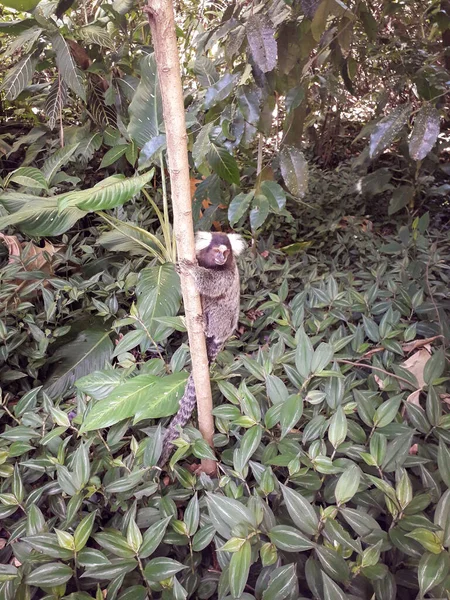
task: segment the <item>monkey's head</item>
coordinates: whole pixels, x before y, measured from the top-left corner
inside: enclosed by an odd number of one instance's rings
[[[246,246],[242,238],[237,234],[228,234],[217,232],[205,232],[199,231],[196,235],[196,254],[199,265],[203,267],[216,269],[225,268],[232,265],[234,257],[242,253]]]

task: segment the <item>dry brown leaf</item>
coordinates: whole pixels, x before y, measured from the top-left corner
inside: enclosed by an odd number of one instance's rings
[[[408,396],[406,401],[417,406],[420,406],[420,398],[421,390],[419,389],[420,390],[416,390],[413,392]]]
[[[55,246],[46,240],[42,248],[31,243],[21,243],[16,236],[10,236],[0,233],[0,241],[7,247],[9,254],[9,263],[13,263],[20,259],[25,270],[30,271],[40,270],[49,275],[52,273],[51,258],[56,253],[61,250],[62,246]]]
[[[0,538],[0,550],[4,548],[6,546],[7,542],[7,540],[3,538]]]
[[[416,455],[418,452],[418,444],[414,444],[410,447],[409,452],[409,454],[412,455]]]
[[[424,387],[425,383],[423,376],[425,365],[431,357],[431,349],[429,345],[426,345],[419,350],[408,358],[405,362],[401,363],[401,366],[407,370],[417,378],[418,385],[421,390]]]
[[[450,394],[444,393],[442,394],[440,394],[440,399],[447,404],[450,405]]]
[[[413,340],[413,341],[402,344],[402,349],[408,354],[414,350],[421,347],[425,346],[431,350],[429,346],[432,342],[443,337],[444,336],[439,335],[428,338]]]
[[[374,375],[374,379],[380,389],[383,390],[384,388],[384,381],[379,377],[375,374]]]

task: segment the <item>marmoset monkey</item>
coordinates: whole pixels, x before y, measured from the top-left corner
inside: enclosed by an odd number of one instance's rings
[[[212,363],[237,326],[239,314],[240,300],[240,284],[238,268],[234,257],[242,253],[246,246],[242,238],[237,234],[212,233],[208,232],[196,232],[196,252],[197,264],[184,260],[179,262],[178,271],[193,277],[201,298],[206,345],[209,364]],[[185,427],[195,407],[196,399],[194,381],[191,373],[188,379],[184,394],[180,401],[178,412],[172,420],[164,438],[162,455],[160,461],[160,465],[164,465],[167,461],[173,448],[172,442],[179,437],[178,426]]]

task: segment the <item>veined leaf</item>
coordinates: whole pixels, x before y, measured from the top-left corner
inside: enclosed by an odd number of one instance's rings
[[[7,74],[0,89],[4,90],[6,98],[9,100],[15,100],[31,80],[38,60],[38,54],[28,54],[21,59]]]
[[[247,22],[247,38],[252,54],[254,60],[260,69],[265,73],[273,70],[277,63],[277,43],[275,39],[275,32],[272,24],[267,16],[262,13],[250,16]]]
[[[370,148],[369,146],[370,157],[373,158],[380,154],[382,151],[391,145],[407,121],[410,111],[410,107],[402,105],[397,107],[393,111],[378,122],[370,138]]]
[[[435,145],[440,129],[440,113],[430,104],[425,104],[416,115],[413,129],[409,143],[409,151],[410,155],[413,160],[420,161],[424,159]]]
[[[213,171],[220,177],[229,183],[233,183],[239,186],[240,179],[238,166],[235,159],[228,151],[213,144],[211,144],[207,157]]]
[[[280,153],[280,167],[283,178],[290,192],[295,196],[299,198],[303,197],[307,191],[308,187],[308,165],[303,154],[298,148],[291,146],[284,146]]]
[[[81,98],[81,99],[86,100],[85,88],[84,88],[82,75],[76,65],[67,42],[59,32],[50,34],[50,39],[56,55],[56,62],[60,74],[71,90]]]

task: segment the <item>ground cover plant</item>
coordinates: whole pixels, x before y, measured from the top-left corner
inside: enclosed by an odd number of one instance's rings
[[[175,257],[162,116],[155,60],[142,4],[120,0],[90,5],[30,1],[15,13],[3,7],[3,122],[0,126],[0,388],[0,599],[125,600],[207,598],[248,600],[446,598],[450,597],[450,531],[449,238],[446,40],[450,23],[445,2],[342,2],[182,3],[177,6],[196,228],[235,228],[245,236],[250,249],[239,261],[242,285],[240,326],[211,370],[215,422],[214,453],[201,437],[194,420],[183,432],[167,471],[157,468],[164,430],[182,395],[190,364]],[[217,460],[216,478],[197,470],[201,458]]]

